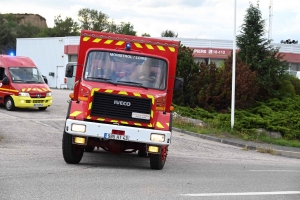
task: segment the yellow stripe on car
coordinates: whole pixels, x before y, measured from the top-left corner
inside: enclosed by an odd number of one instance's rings
[[[14,92],[20,92],[18,90],[14,90],[2,88],[0,88],[0,90]]]
[[[87,41],[91,38],[89,37],[85,37],[84,36],[83,41]]]
[[[77,116],[83,112],[80,111],[75,111],[69,115],[72,117],[73,117]]]
[[[164,127],[160,122],[156,122],[156,126],[159,128],[164,128]]]
[[[165,51],[165,48],[163,46],[157,45],[158,49],[162,51]]]
[[[152,99],[152,106],[154,103],[154,96],[150,95],[147,95],[147,97]]]
[[[115,90],[110,90],[108,89],[104,91],[107,93],[111,93]]]
[[[114,41],[109,39],[105,41],[104,44],[110,44]]]
[[[173,47],[168,47],[171,52],[175,52],[175,48]]]
[[[143,48],[141,44],[139,43],[134,43],[137,48]]]
[[[142,96],[138,93],[133,93],[135,97],[136,96],[140,97]]]
[[[119,46],[123,44],[125,42],[123,41],[119,41],[115,44]]]
[[[175,48],[171,46],[167,46],[167,44],[156,44],[158,45],[151,44],[151,41],[148,41],[150,42],[146,44],[142,42],[143,43],[135,42],[134,40],[132,41],[128,41],[127,39],[127,42],[133,42],[136,48],[143,49],[141,48],[146,48],[150,50],[154,50],[155,48],[153,47],[157,47],[158,50],[163,51],[169,50],[169,51],[173,53],[177,50]],[[83,37],[82,41],[87,42],[99,43],[103,41],[104,41],[103,44],[109,45],[114,43],[112,42],[116,41],[114,44],[116,46],[122,46],[126,42],[126,38],[125,40],[117,40],[109,39],[105,40],[101,38],[92,37],[94,38],[91,41],[91,37]]]
[[[154,49],[152,45],[150,44],[146,44],[146,47],[149,49],[153,50]]]
[[[128,93],[124,91],[120,91],[118,94],[128,95]]]
[[[97,38],[93,40],[94,43],[98,43],[102,40],[99,38]]]

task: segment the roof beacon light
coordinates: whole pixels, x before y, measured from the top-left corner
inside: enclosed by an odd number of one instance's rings
[[[10,56],[14,56],[14,53],[12,52],[11,51]]]
[[[128,42],[127,41],[125,48],[125,50],[130,51],[131,49],[131,44]]]

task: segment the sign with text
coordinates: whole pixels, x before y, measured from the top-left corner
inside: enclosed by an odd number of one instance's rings
[[[228,57],[226,56],[230,55],[231,51],[230,49],[220,49],[204,48],[194,48],[193,53],[194,56],[197,57],[202,57],[211,58],[218,57],[216,58],[223,57]]]

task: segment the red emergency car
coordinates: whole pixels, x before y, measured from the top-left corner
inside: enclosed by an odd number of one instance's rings
[[[51,91],[38,69],[32,60],[28,57],[16,56],[0,55],[0,104],[4,104],[6,109],[10,111],[14,110],[15,107],[22,108],[37,108],[41,110],[46,110],[52,103],[52,98]]]

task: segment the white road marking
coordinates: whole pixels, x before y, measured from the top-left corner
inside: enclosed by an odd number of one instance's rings
[[[300,173],[300,170],[250,170],[248,171],[257,172],[293,172]]]
[[[191,194],[180,194],[183,196],[205,197],[216,196],[249,196],[266,195],[279,195],[296,194],[300,194],[300,191],[276,191],[274,192],[254,192],[236,193],[209,193]]]

